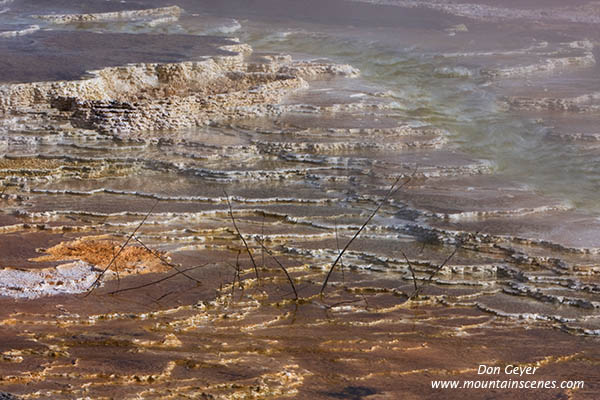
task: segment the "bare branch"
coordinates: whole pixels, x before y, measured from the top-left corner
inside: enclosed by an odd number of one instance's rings
[[[178,292],[178,290],[172,290],[160,296],[157,299],[153,300],[157,303],[164,298],[176,292]]]
[[[232,288],[231,295],[232,301],[234,301],[235,288],[236,280],[239,282],[241,290],[242,289],[243,289],[241,281],[240,273],[240,269],[239,258],[242,250],[238,250],[238,253],[236,259],[236,265],[234,266],[230,264],[229,265],[233,267],[235,272],[234,271],[234,276],[232,284]]]
[[[286,276],[289,283],[293,291],[295,296],[295,300],[299,299],[298,293],[297,291],[294,283],[286,268],[283,265],[273,254],[269,249],[267,249],[262,242],[259,242],[259,243],[264,251],[277,263],[282,270]]]
[[[117,294],[128,291],[135,290],[143,288],[157,284],[172,278],[178,275],[183,274],[189,271],[206,266],[208,263],[205,264],[188,268],[181,271],[176,272],[166,277],[164,277],[155,281],[144,284],[138,286],[121,289],[110,292],[108,293],[111,295]]]
[[[418,288],[417,281],[414,269],[413,268],[411,263],[406,255],[401,248],[399,250],[405,259],[407,263],[409,269],[411,273],[414,286],[416,293],[419,289]]]
[[[181,273],[186,277],[191,280],[195,281],[196,283],[201,284],[201,282],[195,278],[191,276],[186,274],[180,270],[179,270],[177,266],[171,263],[163,257],[157,252],[151,249],[145,244],[136,236],[134,236],[134,240],[135,240],[146,250],[152,255],[162,262],[164,264],[168,266],[176,271]]]
[[[257,266],[252,253],[245,239],[241,233],[237,225],[234,217],[232,208],[231,203],[229,199],[229,195],[224,191],[229,209],[229,213],[234,227],[239,237],[243,243],[248,254],[251,260],[256,276],[257,280],[260,280]]]
[[[416,297],[421,293],[423,289],[431,283],[435,275],[450,261],[460,248],[462,246],[458,245],[450,255],[432,272],[426,282],[417,289],[409,296],[409,300],[410,300]]]
[[[96,287],[99,283],[104,275],[109,269],[137,232],[146,221],[151,214],[155,208],[159,201],[160,200],[156,200],[156,201],[150,210],[145,216],[135,229],[129,236],[120,248],[116,255],[113,257],[109,263],[90,286],[87,293],[84,297],[86,297],[91,294]]]
[[[336,246],[338,253],[340,252],[339,240],[338,236],[337,221],[334,220],[334,228],[335,232]],[[340,263],[342,275],[342,281],[345,282],[344,269],[343,259],[341,257],[340,259]]]
[[[402,184],[398,185],[398,184],[403,178],[402,176],[398,177],[391,186],[384,198],[370,215],[360,228],[348,242],[339,254],[335,260],[330,268],[324,281],[321,288],[320,293],[322,295],[325,289],[329,279],[335,267],[342,257],[343,255],[353,242],[370,222],[380,209],[388,200],[392,196],[398,191],[411,181],[416,173],[416,168],[412,175],[407,178]]]
[[[261,238],[261,242],[264,241],[264,234],[265,222],[265,218],[266,216],[264,210],[262,213]],[[262,267],[263,269],[265,266],[265,254],[264,249],[261,249]]]

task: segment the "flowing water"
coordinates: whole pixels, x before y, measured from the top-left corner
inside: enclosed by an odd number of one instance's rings
[[[0,387],[28,398],[68,398],[70,390],[79,398],[185,398],[285,398],[400,398],[453,398],[462,394],[430,390],[429,377],[472,377],[479,363],[539,364],[546,379],[586,379],[586,389],[568,392],[569,398],[592,398],[597,391],[597,338],[600,334],[599,267],[600,88],[597,45],[600,11],[595,2],[531,5],[480,1],[478,5],[404,1],[181,1],[182,14],[161,11],[141,16],[102,16],[64,23],[40,15],[112,12],[169,6],[160,2],[38,2],[0,1],[0,44],[5,53],[3,79],[9,83],[71,79],[81,71],[136,62],[180,62],[202,53],[211,56],[232,37],[254,49],[248,65],[275,54],[288,54],[295,60],[351,65],[361,74],[317,76],[260,114],[242,106],[234,118],[179,129],[121,132],[80,125],[68,114],[30,109],[5,112],[0,130],[0,174],[3,184],[0,236],[0,293],[5,301],[0,323],[14,339],[3,342]],[[317,293],[336,255],[379,205],[396,179],[405,185],[388,200],[341,259],[322,298]],[[173,278],[149,285],[172,270],[144,251],[142,245],[161,252],[180,268]],[[118,261],[103,285],[87,297],[81,297],[113,258]],[[277,264],[286,265],[303,301],[289,302],[294,295]],[[141,37],[137,51],[107,52],[107,46],[134,42]],[[117,258],[127,238],[140,252]],[[236,230],[246,238],[256,260],[251,262]],[[567,392],[545,391],[538,398],[558,398]],[[518,391],[501,393],[498,398],[517,398]],[[81,45],[98,47],[94,57]]]

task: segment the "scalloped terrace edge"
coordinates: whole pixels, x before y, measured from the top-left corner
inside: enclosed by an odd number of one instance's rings
[[[273,115],[278,110],[276,106],[287,95],[296,90],[308,87],[307,80],[339,76],[354,77],[359,75],[359,71],[352,66],[329,63],[293,61],[290,56],[277,55],[253,56],[253,62],[246,61],[254,50],[246,44],[235,43],[218,48],[235,54],[222,56],[211,56],[198,61],[188,61],[173,63],[136,63],[90,71],[92,77],[79,80],[5,84],[0,85],[0,129],[11,130],[11,116],[45,118],[47,123],[55,119],[63,124],[66,118],[73,127],[89,129],[108,134],[126,134],[162,131],[170,131],[225,122],[242,117]]]
[[[211,124],[245,116],[258,116],[272,114],[285,95],[308,86],[307,80],[337,76],[356,77],[360,71],[348,65],[293,61],[290,56],[276,55],[255,56],[253,63],[246,60],[252,53],[251,47],[242,43],[219,47],[233,55],[209,57],[203,60],[172,63],[140,63],[89,71],[92,77],[78,80],[6,84],[0,85],[0,130],[12,130],[15,119],[34,125],[48,124],[57,129],[65,129],[65,118],[74,127],[91,129],[108,134],[130,134],[153,135],[157,131],[172,130]],[[24,270],[6,269],[1,271],[5,285],[0,286],[0,295],[31,298],[55,294],[79,293],[86,290],[97,274],[95,267],[86,261],[71,257],[72,262],[41,270]],[[142,272],[143,266],[135,265],[135,271]],[[52,284],[43,284],[49,277]]]

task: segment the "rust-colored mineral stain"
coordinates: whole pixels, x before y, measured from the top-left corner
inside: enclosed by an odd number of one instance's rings
[[[84,238],[69,242],[63,242],[44,251],[48,254],[33,259],[32,261],[44,262],[51,261],[62,261],[81,260],[89,263],[99,268],[106,268],[112,260],[110,270],[125,274],[140,273],[150,273],[163,272],[169,269],[157,256],[163,257],[165,255],[155,251],[151,252],[146,248],[139,246],[127,246],[121,251],[122,242],[108,239],[95,239]]]
[[[513,0],[473,0],[471,5],[435,1],[339,0],[187,1],[166,9],[164,0],[137,2],[154,9],[130,10],[131,2],[0,1],[0,64],[0,168],[0,390],[28,399],[286,399],[598,399],[600,352],[598,213],[575,208],[564,197],[538,193],[520,173],[511,176],[510,159],[536,180],[534,164],[548,167],[551,176],[574,165],[547,161],[571,158],[591,168],[598,163],[598,114],[600,98],[595,60],[600,12],[591,0],[531,2],[525,6]],[[585,380],[579,389],[519,390],[444,390],[431,387],[434,380],[493,380],[497,379]],[[534,377],[480,376],[480,366],[537,368]],[[379,203],[382,207],[344,254],[319,296],[330,265]],[[382,200],[394,179],[412,176],[412,181],[387,200]],[[15,28],[10,18],[32,19],[40,26]],[[557,143],[568,143],[578,152],[557,154]],[[547,139],[554,140],[551,157],[534,149],[547,147]],[[239,29],[248,43],[227,39]],[[545,121],[557,110],[565,121]],[[525,112],[535,114],[536,122],[521,120]]]

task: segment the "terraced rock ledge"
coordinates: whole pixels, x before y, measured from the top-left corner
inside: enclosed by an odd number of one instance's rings
[[[357,25],[322,29],[332,35],[258,27],[253,14],[225,18],[217,12],[224,2],[184,2],[176,7],[156,0],[147,10],[126,10],[129,4],[100,1],[57,10],[48,7],[25,16],[40,29],[18,25],[0,34],[0,53],[7,55],[0,84],[0,385],[0,397],[30,399],[185,399],[463,399],[465,391],[432,389],[431,380],[477,380],[477,365],[537,367],[536,380],[584,380],[585,388],[536,391],[539,399],[586,399],[598,392],[600,317],[599,220],[579,210],[573,202],[542,193],[499,173],[496,160],[459,150],[455,131],[481,119],[493,125],[504,110],[533,112],[563,111],[565,116],[589,117],[589,129],[545,131],[551,141],[580,143],[590,152],[596,139],[597,88],[566,96],[521,85],[568,71],[577,74],[595,69],[594,43],[576,35],[512,43],[478,43],[481,26],[472,23],[542,18],[537,11],[410,1],[340,1]],[[370,4],[374,15],[403,33],[406,9],[435,23],[431,32],[417,31],[449,45],[432,57],[416,49],[385,53],[387,37],[372,45],[357,39],[361,50],[378,56],[376,61],[359,58],[351,42],[334,35],[363,30]],[[240,9],[263,8],[264,15],[298,9],[320,2],[262,1],[237,3]],[[230,38],[197,35],[207,26],[239,29],[261,52]],[[301,56],[322,42],[334,56],[365,67],[362,76],[354,66]],[[381,208],[342,257],[321,294],[324,278],[340,251],[381,203]],[[555,9],[548,18],[565,22],[587,16],[585,8],[568,16]],[[492,393],[498,399],[530,398],[530,391],[509,390]],[[299,44],[294,57],[274,51],[286,40]],[[508,83],[522,91],[494,97],[492,87]],[[332,7],[320,11],[343,22],[345,9]],[[385,201],[392,181],[406,184]],[[507,26],[498,25],[498,37],[503,38]],[[365,37],[382,28],[375,23]],[[218,19],[206,11],[216,7]]]
[[[42,82],[4,85],[0,86],[0,113],[5,117],[9,115],[45,114],[48,118],[65,119],[75,126],[112,134],[127,134],[152,131],[167,131],[226,122],[235,118],[274,115],[281,112],[277,107],[283,97],[296,90],[308,87],[307,80],[335,76],[355,77],[360,72],[351,66],[312,62],[294,62],[289,56],[259,56],[248,62],[252,50],[248,45],[233,44],[219,48],[233,54],[228,56],[211,57],[205,60],[174,63],[148,63],[106,68],[90,72],[94,77],[75,81]],[[7,120],[3,119],[4,130],[8,128]]]

